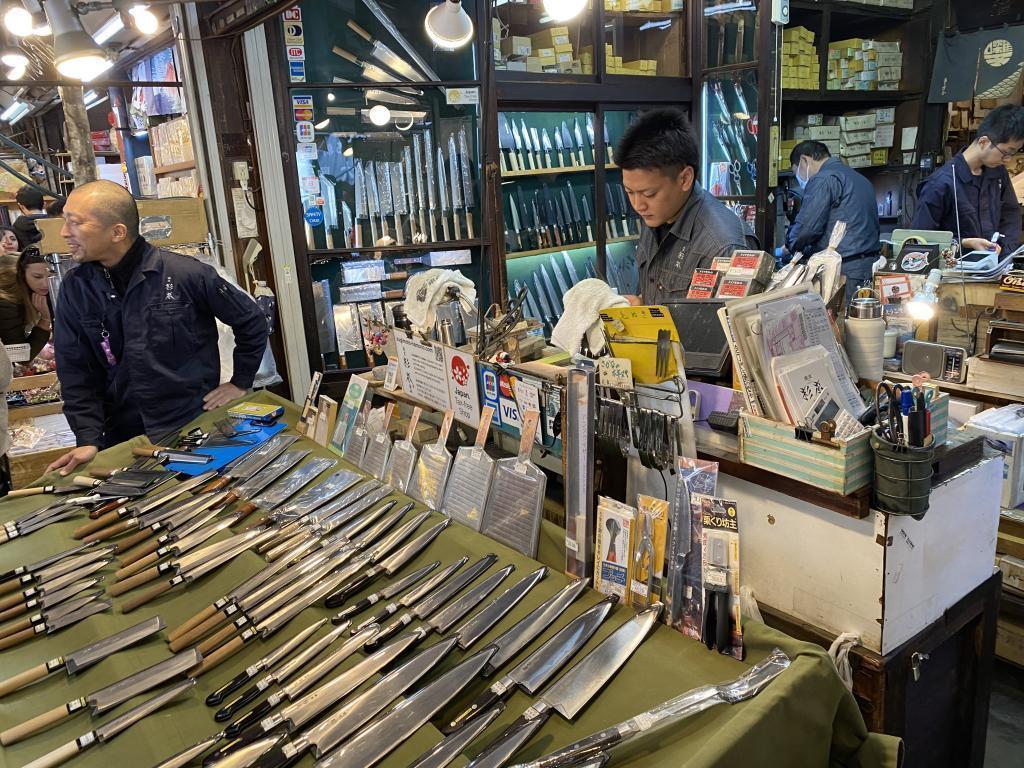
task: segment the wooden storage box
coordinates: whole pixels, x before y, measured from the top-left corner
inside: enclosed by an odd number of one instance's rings
[[[795,438],[795,426],[741,412],[739,439],[739,454],[741,462],[842,495],[847,495],[869,485],[872,477],[873,459],[867,431],[849,440],[837,440],[838,449]]]
[[[47,466],[61,456],[71,450],[73,446],[69,446],[10,456],[8,458],[13,489],[28,487],[45,472]]]

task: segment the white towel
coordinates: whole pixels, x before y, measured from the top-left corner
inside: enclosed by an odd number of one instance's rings
[[[406,285],[406,296],[404,306],[407,317],[418,332],[426,333],[433,329],[435,318],[435,307],[442,299],[447,288],[451,286],[458,288],[462,298],[472,305],[476,304],[476,291],[474,283],[459,271],[435,268],[414,274],[408,278]]]
[[[600,325],[599,312],[607,308],[629,306],[628,300],[616,293],[605,281],[594,278],[582,280],[569,289],[563,296],[564,311],[551,335],[551,344],[573,355],[579,353],[584,334],[592,353],[597,354],[605,347],[605,339]]]

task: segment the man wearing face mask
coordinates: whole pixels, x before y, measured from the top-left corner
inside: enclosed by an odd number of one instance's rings
[[[614,154],[616,164],[622,169],[623,184],[631,205],[644,222],[636,254],[639,269],[641,297],[625,297],[633,304],[657,305],[667,300],[685,298],[695,269],[710,267],[715,257],[731,255],[734,250],[755,247],[756,243],[748,241],[741,220],[722,203],[703,189],[695,177],[699,159],[696,141],[686,116],[675,109],[660,109],[645,112],[630,126],[621,139]]]
[[[837,159],[831,157],[827,146],[818,141],[810,140],[798,143],[791,153],[791,166],[802,191],[801,209],[786,235],[786,248],[791,255],[799,252],[809,256],[826,249],[834,226],[839,221],[845,221],[847,230],[837,249],[843,258],[842,272],[847,278],[847,297],[851,296],[858,286],[871,278],[871,268],[879,253],[880,232],[874,188],[866,178]]]
[[[1003,160],[1020,152],[1024,142],[1024,106],[1004,105],[991,110],[981,123],[975,141],[934,173],[918,187],[918,201],[911,227],[917,229],[949,231],[962,239],[963,250],[1017,250],[1021,240],[1021,210]],[[990,240],[995,231],[1003,236],[998,244]]]

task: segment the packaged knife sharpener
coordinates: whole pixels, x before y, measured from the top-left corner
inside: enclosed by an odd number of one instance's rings
[[[742,628],[740,610],[739,525],[736,501],[701,495],[700,504],[702,574],[704,598],[701,639],[707,647],[741,660],[743,656]]]

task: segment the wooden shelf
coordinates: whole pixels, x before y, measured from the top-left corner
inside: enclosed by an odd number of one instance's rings
[[[578,173],[591,172],[595,171],[597,166],[593,165],[586,165],[582,166],[572,166],[532,169],[517,171],[509,171],[502,174],[502,179],[510,179],[528,177],[557,175],[568,173]],[[618,166],[614,164],[605,164],[603,168],[610,169],[618,169]]]
[[[372,252],[380,252],[384,256],[408,253],[424,253],[436,250],[456,250],[482,246],[485,242],[480,238],[469,240],[441,241],[411,244],[384,246],[365,245],[359,248],[339,248],[309,249],[307,255],[310,261],[316,261],[353,254],[368,254]],[[369,225],[363,224],[363,234],[369,235]],[[337,239],[343,243],[343,238],[339,235]],[[464,221],[459,222],[465,230]],[[439,235],[442,228],[438,225]]]
[[[669,11],[620,11],[604,10],[604,20],[621,20],[624,26],[633,27],[642,25],[652,21],[657,21],[683,18],[685,11],[681,10]]]
[[[782,103],[826,102],[847,103],[882,103],[907,101],[920,98],[922,94],[915,92],[893,91],[851,91],[820,89],[788,89],[784,88],[782,92]]]
[[[42,416],[47,416],[62,413],[63,407],[62,401],[55,401],[53,402],[22,406],[12,407],[8,408],[8,420],[10,424],[20,421]]]
[[[55,372],[42,374],[14,377],[7,391],[22,391],[50,386],[57,382],[57,376]]]
[[[791,9],[805,11],[820,11],[826,8],[830,9],[833,14],[840,14],[854,16],[866,16],[896,20],[905,20],[911,18],[916,12],[915,10],[847,2],[840,0],[791,0]]]
[[[196,168],[196,163],[194,159],[193,160],[162,166],[155,166],[153,170],[154,175],[161,175],[191,170]]]
[[[562,252],[581,249],[591,247],[596,247],[596,241],[587,241],[579,243],[574,243],[566,245],[532,250],[506,253],[506,259],[515,259]],[[638,240],[639,236],[632,236],[617,238],[610,238],[606,240],[606,244],[610,244],[622,242],[628,242]]]

